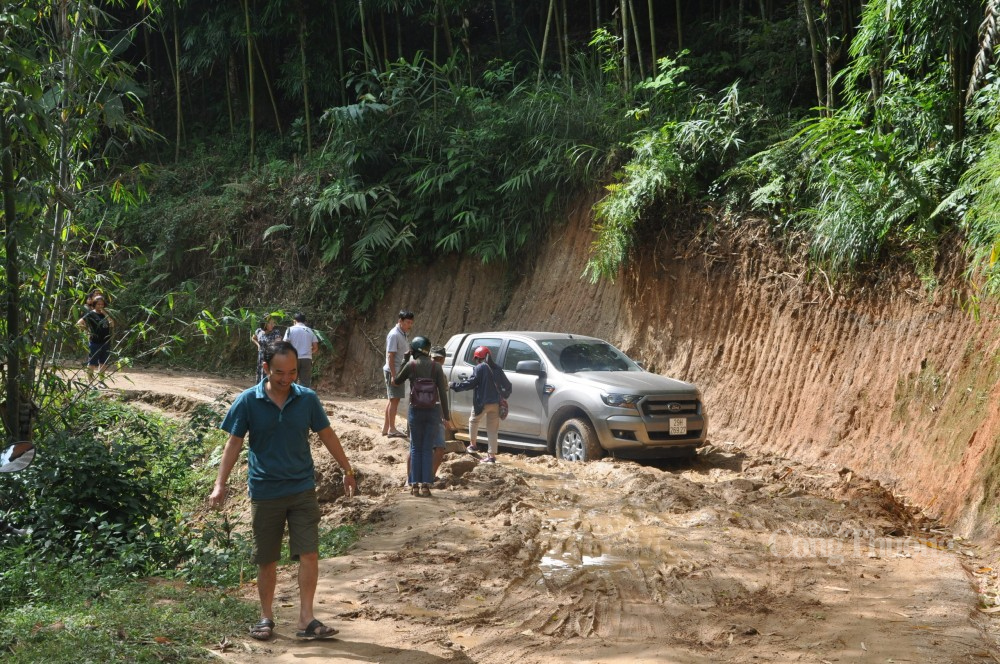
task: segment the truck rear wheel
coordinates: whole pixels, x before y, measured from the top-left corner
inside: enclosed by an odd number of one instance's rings
[[[603,450],[599,444],[595,430],[590,423],[583,419],[572,418],[568,420],[560,427],[556,440],[556,453],[559,458],[569,461],[587,461],[599,459],[603,456]]]

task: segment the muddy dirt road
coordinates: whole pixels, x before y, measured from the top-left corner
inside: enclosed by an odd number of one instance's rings
[[[383,403],[319,392],[358,474],[361,495],[349,500],[340,495],[337,465],[317,446],[315,453],[326,522],[358,524],[365,535],[345,557],[321,561],[317,616],[342,630],[335,641],[300,643],[294,637],[297,595],[293,567],[283,567],[279,581],[276,637],[265,644],[245,638],[214,654],[235,663],[320,661],[418,664],[475,662],[485,664],[572,662],[999,662],[995,641],[997,582],[989,551],[956,538],[910,511],[878,485],[843,469],[818,469],[740,449],[739,441],[716,441],[693,462],[654,465],[607,459],[589,464],[570,464],[550,457],[500,453],[498,465],[485,465],[459,450],[447,456],[432,498],[417,498],[404,491],[406,443],[380,436]],[[247,381],[134,370],[116,377],[113,386],[129,399],[176,414],[241,388]],[[246,523],[246,500],[232,500],[229,507]],[[242,591],[255,600],[251,584]]]

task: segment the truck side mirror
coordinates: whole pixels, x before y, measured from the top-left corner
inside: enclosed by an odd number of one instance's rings
[[[524,360],[518,362],[516,366],[515,372],[521,374],[525,374],[541,376],[545,374],[545,372],[538,360]]]

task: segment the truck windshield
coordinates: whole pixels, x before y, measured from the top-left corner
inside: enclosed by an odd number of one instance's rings
[[[550,339],[537,342],[548,359],[556,368],[565,373],[572,373],[586,371],[643,371],[640,367],[618,349],[603,341],[574,339]]]

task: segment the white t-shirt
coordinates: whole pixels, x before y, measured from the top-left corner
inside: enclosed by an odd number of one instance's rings
[[[283,339],[289,342],[295,347],[299,359],[312,359],[312,343],[318,343],[318,338],[312,329],[304,324],[297,323],[287,329]]]
[[[395,368],[395,375],[398,375],[402,367],[404,360],[403,356],[409,348],[407,337],[398,324],[388,332],[386,339],[386,352],[387,358],[383,368],[384,371],[390,371],[388,360],[388,353],[395,352],[394,360]]]

